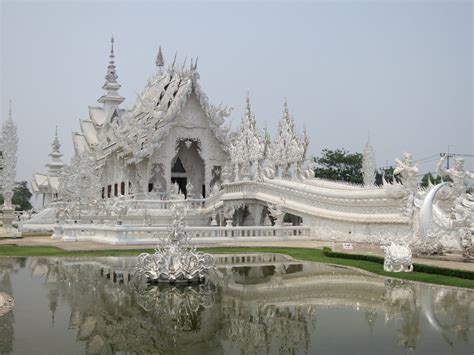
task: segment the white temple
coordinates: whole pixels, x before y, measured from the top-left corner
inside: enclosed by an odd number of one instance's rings
[[[397,159],[395,172],[403,181],[374,186],[375,152],[369,141],[366,146],[363,163],[364,185],[357,185],[314,178],[315,159],[307,153],[309,139],[305,131],[297,134],[286,100],[275,138],[271,139],[266,129],[259,129],[248,97],[239,129],[234,132],[225,121],[232,111],[228,108],[212,105],[200,86],[196,60],[178,65],[176,58],[166,67],[160,47],[156,60],[156,70],[131,109],[120,107],[125,99],[120,95],[112,42],[109,64],[103,87],[105,94],[98,99],[99,106],[89,106],[89,118],[80,121],[81,132],[73,134],[75,155],[70,165],[63,168],[58,180],[54,180],[60,167],[59,145],[55,139],[48,178],[47,193],[59,193],[57,201],[23,226],[28,229],[54,229],[54,238],[65,240],[91,240],[112,243],[149,243],[167,232],[171,219],[171,206],[179,204],[185,207],[188,233],[203,240],[214,241],[226,236],[232,240],[268,238],[303,238],[388,244],[392,241],[411,244],[421,239],[418,224],[419,208],[428,191],[419,188],[416,180],[417,168],[413,164],[411,154],[405,154],[403,161]],[[472,197],[459,192],[456,201],[448,198],[440,210],[448,216],[453,205],[466,208],[458,213],[460,217],[446,226],[453,235],[466,235],[472,228],[472,222],[461,222],[462,215],[472,213]],[[458,179],[454,190],[461,191],[465,183]],[[37,180],[43,175],[35,175],[32,185],[41,191]],[[462,174],[460,170],[446,174]],[[446,219],[438,218],[438,225]]]
[[[58,196],[59,179],[58,176],[65,165],[61,159],[62,155],[60,151],[60,145],[57,132],[57,128],[56,126],[55,136],[52,145],[52,150],[50,154],[50,160],[46,166],[48,170],[46,174],[38,173],[34,173],[31,182],[31,186],[34,197],[34,207],[38,209],[49,207],[53,201],[57,200]]]

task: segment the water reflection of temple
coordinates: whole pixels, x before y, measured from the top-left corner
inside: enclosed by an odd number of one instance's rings
[[[217,288],[206,284],[201,287],[167,288],[140,287],[134,284],[132,275],[133,259],[121,258],[71,259],[36,258],[30,260],[29,266],[35,275],[44,277],[52,315],[57,302],[67,302],[71,310],[69,327],[77,330],[77,341],[85,342],[87,353],[111,354],[116,352],[135,353],[221,353],[230,350],[241,354],[307,352],[317,333],[318,312],[336,308],[353,312],[360,312],[367,325],[367,334],[375,327],[382,326],[382,320],[397,327],[397,336],[401,346],[414,350],[423,330],[420,324],[428,324],[447,344],[454,340],[467,341],[473,329],[473,293],[465,290],[386,280],[349,269],[313,263],[301,263],[289,260],[276,261],[241,259],[238,266],[221,263],[214,278]]]
[[[13,325],[14,323],[14,313],[11,311],[0,317],[0,354],[7,354],[11,353],[13,349],[14,335]],[[0,291],[10,295],[12,294],[11,274],[17,271],[22,264],[20,259],[14,258],[0,258]]]

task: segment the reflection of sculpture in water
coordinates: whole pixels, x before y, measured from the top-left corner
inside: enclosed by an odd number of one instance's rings
[[[308,346],[315,328],[315,313],[316,307],[311,305],[285,306],[284,307],[269,305],[255,301],[249,304],[232,298],[224,298],[222,310],[224,317],[224,324],[220,335],[224,339],[240,345],[240,354],[270,353],[272,346],[278,347],[277,354],[293,354],[299,352],[308,353]]]
[[[141,287],[137,288],[136,292],[137,302],[140,307],[155,319],[161,331],[172,337],[175,345],[177,340],[179,340],[179,333],[184,332],[196,331],[201,326],[199,320],[201,312],[205,309],[210,308],[215,304],[217,292],[217,287],[208,281],[207,283],[196,285],[180,285],[176,286],[167,284],[162,284],[154,286]]]
[[[167,354],[171,353],[194,354],[222,353],[230,347],[235,352],[243,354],[267,353],[284,354],[311,352],[317,346],[316,311],[321,312],[317,329],[328,326],[322,320],[338,307],[355,316],[354,327],[364,324],[364,317],[371,328],[381,317],[397,329],[396,333],[379,321],[376,325],[377,336],[372,339],[378,346],[398,337],[400,344],[409,349],[416,349],[421,335],[445,340],[447,344],[456,341],[454,351],[459,350],[458,343],[465,348],[468,341],[472,341],[474,301],[472,291],[390,280],[356,274],[343,269],[338,273],[325,264],[318,273],[306,278],[291,264],[272,264],[262,271],[262,279],[253,279],[257,273],[249,272],[247,281],[235,269],[232,275],[230,267],[218,268],[216,286],[207,283],[196,285],[179,285],[159,284],[155,288],[132,278],[134,260],[126,258],[91,258],[87,259],[29,258],[28,265],[31,270],[30,277],[34,277],[45,291],[35,295],[45,305],[43,297],[47,296],[52,312],[56,308],[70,311],[69,329],[77,332],[76,341],[85,344],[86,353],[138,353]],[[2,278],[0,257],[0,288]],[[335,317],[334,322],[346,320]],[[375,339],[382,334],[385,340]],[[368,336],[362,329],[361,337]],[[351,333],[338,334],[343,337]]]
[[[11,307],[15,304],[11,304],[9,300],[5,297],[3,302],[0,301],[0,354],[10,354],[13,350],[13,344],[15,339],[14,328],[14,324],[15,320],[13,311],[11,313]],[[12,290],[11,278],[10,274],[16,271],[18,260],[15,258],[0,258],[0,293],[4,292],[4,295],[13,295]],[[1,312],[3,308],[4,312]]]

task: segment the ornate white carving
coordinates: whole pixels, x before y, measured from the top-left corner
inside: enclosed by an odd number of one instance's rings
[[[61,172],[59,176],[59,193],[63,202],[65,202],[69,211],[73,214],[79,214],[84,210],[94,209],[99,201],[101,197],[103,187],[101,170],[97,166],[95,159],[90,155],[86,153],[80,155],[75,155],[71,161],[71,164],[65,167]]]
[[[2,292],[0,292],[0,317],[4,316],[6,314],[11,310],[15,307],[15,302],[14,298],[7,294]]]
[[[18,143],[17,128],[11,117],[11,107],[10,109],[8,119],[3,122],[2,129],[2,135],[1,133],[2,140],[1,144],[3,160],[2,161],[3,168],[1,171],[1,185],[3,190],[4,200],[4,208],[12,208],[11,201],[15,184],[17,156]]]
[[[367,143],[363,152],[362,169],[364,185],[371,186],[375,185],[376,162],[375,161],[375,150],[368,139]]]
[[[382,247],[385,253],[384,262],[384,271],[393,272],[409,272],[413,271],[412,254],[411,249],[406,245],[401,245],[391,242],[390,246]]]
[[[154,254],[143,253],[139,255],[136,270],[138,274],[146,277],[149,282],[202,282],[209,272],[215,268],[215,263],[214,259],[211,255],[196,251],[196,249],[190,245],[190,238],[184,230],[184,210],[173,205],[171,212],[173,220],[169,234],[165,237],[161,238]]]
[[[242,175],[243,179],[248,179],[251,173],[250,169],[256,169],[255,175],[259,175],[259,163],[264,159],[265,145],[265,141],[261,134],[257,130],[255,117],[251,110],[249,98],[247,96],[246,103],[245,113],[242,119],[239,130],[230,147],[230,152],[231,158],[236,170],[236,175],[238,176]]]
[[[289,114],[287,101],[285,100],[282,119],[279,122],[277,135],[272,144],[269,158],[273,163],[275,167],[275,172],[277,177],[281,168],[282,170],[281,174],[283,178],[291,178],[291,166],[299,163],[304,161],[309,140],[305,133],[302,137],[298,137],[295,131],[294,122],[292,118]]]

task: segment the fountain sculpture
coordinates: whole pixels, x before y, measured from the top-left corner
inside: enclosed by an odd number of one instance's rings
[[[139,255],[136,270],[137,274],[141,276],[145,276],[149,282],[155,283],[159,282],[178,283],[195,283],[202,282],[208,273],[215,268],[215,262],[213,257],[209,254],[196,251],[190,244],[191,237],[184,230],[184,209],[177,206],[173,205],[171,209],[173,223],[167,236],[161,237],[154,254],[143,253]]]

